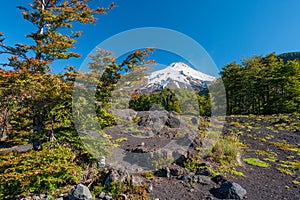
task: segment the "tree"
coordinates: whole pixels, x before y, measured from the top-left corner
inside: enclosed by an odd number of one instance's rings
[[[57,77],[49,75],[51,71],[50,65],[57,60],[81,56],[79,54],[71,51],[78,38],[82,35],[80,31],[72,32],[74,22],[84,24],[93,23],[97,20],[96,15],[103,14],[114,7],[114,2],[107,8],[100,7],[94,8],[90,8],[88,4],[89,0],[66,0],[62,1],[56,0],[34,0],[28,7],[18,6],[25,20],[29,21],[37,30],[26,36],[35,42],[32,44],[17,44],[12,47],[4,44],[4,36],[1,32],[0,48],[1,48],[0,54],[7,54],[11,55],[8,59],[9,62],[2,65],[13,67],[19,78],[25,78],[20,80],[16,80],[15,84],[24,81],[28,83],[25,87],[32,92],[27,98],[26,105],[24,105],[25,101],[22,102],[24,106],[31,106],[33,125],[33,132],[38,132],[42,130],[47,119],[48,112],[51,112],[51,117],[53,122],[58,110],[58,104],[63,101],[58,101],[62,96],[61,90],[66,92],[64,76]],[[55,94],[51,91],[52,81],[58,81],[56,87]],[[19,96],[23,96],[20,92]]]
[[[265,56],[254,56],[248,59],[243,59],[242,64],[232,63],[225,66],[221,75],[226,89],[227,103],[227,114],[269,114],[280,113],[299,112],[299,101],[300,95],[299,80],[300,70],[299,61],[295,60],[291,61],[285,61],[279,57],[274,52]]]

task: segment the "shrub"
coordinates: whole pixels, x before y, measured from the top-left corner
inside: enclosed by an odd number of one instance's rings
[[[74,163],[75,155],[72,149],[63,147],[58,148],[48,149],[45,144],[42,151],[31,151],[24,153],[13,153],[15,152],[3,153],[0,155],[1,159],[0,164],[0,199],[9,199],[30,194],[31,193],[51,193],[55,190],[61,187],[76,183],[79,179],[79,175],[81,172],[81,168]]]
[[[218,141],[215,145],[212,150],[212,156],[215,160],[217,162],[221,163],[225,161],[226,162],[230,162],[236,159],[237,155],[239,151],[238,142],[236,138],[231,136],[227,136],[219,140]]]

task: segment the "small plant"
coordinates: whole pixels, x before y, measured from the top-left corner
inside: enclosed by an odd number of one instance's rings
[[[236,169],[232,169],[230,172],[232,175],[244,177],[245,176],[243,172],[236,171]]]
[[[208,166],[203,165],[203,161],[200,156],[196,155],[198,156],[195,156],[194,158],[186,160],[184,163],[184,168],[188,171],[196,173],[197,171],[207,168],[210,170],[208,167]]]
[[[127,141],[129,139],[127,138],[124,137],[116,139],[116,142],[119,143],[124,142],[122,141]]]
[[[292,183],[296,185],[300,185],[300,182],[296,180],[292,180]]]
[[[238,152],[239,152],[238,141],[235,137],[231,136],[227,136],[219,140],[213,148],[212,151],[212,156],[217,162],[221,163],[225,161],[226,162],[230,162],[236,159]]]
[[[243,161],[248,164],[251,165],[259,167],[265,168],[269,167],[269,164],[265,162],[260,160],[257,158],[244,158]]]
[[[130,182],[130,180],[128,180],[128,181],[124,183],[122,182],[115,182],[111,183],[111,186],[110,191],[112,195],[113,199],[117,199],[121,194],[131,194],[133,200],[134,199],[149,199],[146,186],[135,185],[131,185]]]
[[[149,171],[142,174],[142,176],[146,178],[148,180],[152,180],[154,177],[154,175],[152,171]]]
[[[106,192],[105,187],[106,186],[100,186],[102,185],[98,186],[94,186],[92,192],[92,193],[94,197],[98,196],[101,192]]]
[[[280,167],[276,168],[277,170],[284,174],[292,176],[293,175],[295,174],[290,170],[291,169]]]
[[[202,150],[201,147],[196,147],[195,150],[197,151],[201,151]]]

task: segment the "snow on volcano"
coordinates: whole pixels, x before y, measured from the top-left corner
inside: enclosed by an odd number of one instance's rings
[[[174,62],[169,66],[161,70],[155,71],[149,74],[148,79],[147,85],[141,91],[148,92],[159,91],[166,87],[173,88],[179,88],[193,90],[200,90],[207,86],[208,84],[216,79],[215,77],[205,74],[190,67],[184,63],[180,62]]]

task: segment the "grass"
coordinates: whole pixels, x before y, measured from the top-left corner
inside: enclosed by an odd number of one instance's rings
[[[278,157],[277,153],[274,152],[269,150],[255,150],[255,154],[259,155],[260,156],[264,157],[263,160],[266,161],[272,162],[276,162],[277,158],[278,160],[277,155]]]
[[[275,142],[270,142],[270,144],[275,146],[284,151],[289,151],[296,152],[299,156],[300,152],[300,148],[295,145],[293,145],[286,142],[288,141],[284,140],[279,141]]]
[[[280,163],[279,163],[277,168],[276,169],[282,173],[288,175],[293,176],[297,173],[295,172],[300,170],[300,161],[280,161]]]
[[[269,166],[269,164],[263,161],[258,159],[259,158],[244,158],[243,161],[248,164],[251,165],[264,168],[268,168]]]
[[[300,185],[300,182],[296,180],[292,180],[292,183],[296,185]]]
[[[287,168],[280,167],[276,168],[277,170],[284,174],[292,176],[294,175],[294,171],[293,173],[290,169]]]
[[[147,179],[147,180],[151,180],[154,179],[154,175],[152,171],[149,171],[144,173],[141,175]]]
[[[125,141],[129,140],[128,139],[128,138],[123,137],[121,138],[116,139],[116,142],[119,143]]]
[[[238,176],[245,177],[244,173],[242,172],[236,171],[236,169],[233,169],[229,172],[233,175]]]
[[[212,147],[212,152],[211,156],[213,157],[215,161],[221,163],[225,161],[225,162],[229,162],[229,163],[236,159],[237,155],[239,151],[238,143],[238,139],[236,137],[232,136],[226,136],[217,141],[217,142],[213,148]]]

